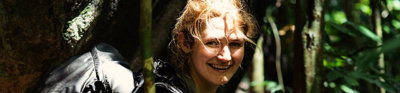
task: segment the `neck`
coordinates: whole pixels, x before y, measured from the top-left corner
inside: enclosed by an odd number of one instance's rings
[[[191,69],[191,73],[190,73],[194,81],[196,88],[196,93],[215,93],[217,89],[220,86],[216,85],[215,85],[202,78],[199,77],[198,74],[194,74],[197,72],[195,72],[192,70]]]

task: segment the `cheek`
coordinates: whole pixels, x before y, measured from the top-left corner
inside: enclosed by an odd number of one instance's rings
[[[206,49],[203,47],[199,45],[195,45],[197,46],[193,47],[193,50],[191,56],[193,64],[197,65],[205,63],[213,57],[214,55],[208,52],[207,49]]]
[[[215,56],[216,56],[216,55],[212,53],[206,48],[204,46],[197,43],[197,45],[196,43],[193,49],[192,56],[193,59],[200,60],[207,60]]]
[[[244,55],[244,48],[241,48],[233,52],[232,53],[232,58],[234,62],[241,63],[243,59]]]

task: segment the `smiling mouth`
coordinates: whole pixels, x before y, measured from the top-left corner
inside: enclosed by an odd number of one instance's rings
[[[232,67],[232,65],[222,65],[212,64],[208,64],[210,67],[218,70],[226,70]]]

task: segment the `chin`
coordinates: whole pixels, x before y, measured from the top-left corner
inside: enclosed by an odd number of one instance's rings
[[[216,79],[214,80],[213,84],[218,85],[218,86],[221,85],[227,84],[231,78],[231,76],[225,76],[227,75],[224,76],[220,76]]]

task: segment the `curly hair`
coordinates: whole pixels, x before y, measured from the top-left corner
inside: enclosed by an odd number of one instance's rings
[[[223,17],[226,22],[226,18],[230,18],[236,21],[236,26],[242,31],[245,36],[245,41],[250,43],[255,44],[250,38],[254,38],[258,32],[256,30],[257,26],[254,19],[252,15],[247,12],[241,0],[188,0],[188,1],[181,15],[178,19],[178,21],[175,25],[175,27],[172,32],[172,39],[170,43],[169,42],[169,47],[172,52],[172,59],[170,62],[173,67],[179,72],[184,74],[188,74],[189,69],[188,62],[190,53],[186,53],[182,50],[182,46],[178,42],[178,34],[182,32],[184,36],[184,45],[189,45],[186,47],[192,48],[195,42],[195,38],[196,39],[202,40],[198,37],[201,37],[201,31],[205,30],[207,25],[209,23],[210,19],[218,17]]]

